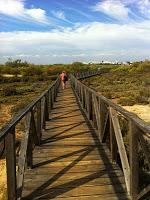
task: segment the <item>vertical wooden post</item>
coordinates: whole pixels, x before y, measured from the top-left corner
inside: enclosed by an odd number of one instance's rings
[[[42,129],[45,129],[46,120],[45,116],[46,117],[45,113],[46,107],[46,100],[45,96],[44,96],[42,104],[43,104],[42,107],[42,117],[41,115],[42,119]]]
[[[48,92],[45,96],[45,110],[44,108],[45,116],[45,120],[48,121],[49,119],[49,99]]]
[[[83,86],[83,107],[85,110],[85,88]]]
[[[51,87],[50,94],[50,109],[54,108],[53,107],[53,99],[52,94],[53,96],[52,92],[52,88]]]
[[[51,94],[49,89],[48,94],[48,104],[49,102],[48,107],[48,111],[50,114],[51,108]]]
[[[33,139],[31,135],[31,133],[29,136],[27,150],[27,166],[28,168],[32,168],[33,164],[33,151],[32,153],[33,149],[33,143],[32,139]]]
[[[7,177],[7,188],[8,196],[8,200],[15,200],[17,199],[16,182],[16,162],[15,145],[15,128],[13,128],[7,135],[5,139],[6,158]]]
[[[93,118],[92,113],[92,95],[90,91],[88,93],[88,106],[87,104],[88,108],[87,111],[88,109],[88,116],[89,120],[92,120],[92,116]]]
[[[33,131],[34,131],[33,127],[34,129],[33,124],[33,119],[32,116],[29,124],[29,134],[28,138],[27,153],[27,166],[28,168],[32,168],[33,164]]]
[[[82,108],[83,106],[83,86],[81,86],[81,98]]]
[[[37,134],[39,142],[40,145],[41,141],[41,136],[42,132],[41,127],[41,100],[39,100],[39,102],[37,104],[37,109],[36,107],[37,111],[37,117],[36,122]]]
[[[38,137],[37,130],[35,123],[34,113],[32,109],[31,113],[31,117],[32,125],[31,123],[32,129],[32,133],[35,146],[36,145],[40,145],[40,141]]]
[[[56,93],[57,95],[56,90],[56,85],[53,86],[54,90],[54,103],[56,100]]]
[[[87,89],[85,88],[84,93],[84,97],[85,107],[86,112],[87,110]]]
[[[94,103],[94,93],[92,96],[92,118],[93,124],[96,129],[99,128],[97,126],[96,113],[95,112],[96,108],[94,108],[95,104]]]
[[[109,127],[110,137],[110,148],[112,161],[117,161],[117,144],[116,140],[113,126],[111,116],[109,112],[109,123],[110,129]]]
[[[54,85],[52,88],[52,108],[55,100],[54,93]]]
[[[104,128],[104,113],[105,115],[104,110],[104,105],[103,101],[99,98],[99,103],[100,117],[100,140],[102,141],[103,134]]]
[[[130,147],[129,145],[130,155],[129,153],[130,157],[130,193],[132,200],[136,200],[136,199],[138,192],[138,184],[139,180],[138,173],[139,175],[138,169],[139,171],[138,154],[138,131],[139,131],[137,127],[134,123],[134,122],[130,120],[129,125],[129,143]]]

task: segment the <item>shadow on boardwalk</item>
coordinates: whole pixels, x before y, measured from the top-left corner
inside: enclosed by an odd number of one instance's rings
[[[89,123],[77,102],[74,94],[69,84],[67,89],[59,92],[58,96],[53,109],[50,115],[50,119],[46,125],[46,129],[43,133],[43,137],[41,146],[35,148],[34,153],[34,169],[26,171],[24,188],[23,192],[24,200],[39,199],[92,199],[100,199],[111,200],[128,199],[125,186],[123,174],[119,167],[115,164],[111,164],[109,151],[105,144],[100,144],[98,137]]]

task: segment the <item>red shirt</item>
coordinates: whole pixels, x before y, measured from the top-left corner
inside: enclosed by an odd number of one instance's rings
[[[61,73],[60,76],[60,77],[63,82],[65,74],[66,73]]]

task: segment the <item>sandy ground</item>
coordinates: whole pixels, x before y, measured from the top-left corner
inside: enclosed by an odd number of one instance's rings
[[[5,159],[1,159],[3,160],[0,160],[0,200],[4,200],[5,199],[7,187],[5,186],[7,186],[6,181],[6,163]],[[13,105],[0,105],[0,110],[1,116],[4,116],[0,118],[0,128],[7,122],[10,120],[11,116],[11,112],[10,112]]]
[[[1,115],[0,120],[0,128],[2,128],[2,126],[8,122],[11,118],[11,107],[12,109],[13,105],[6,105],[8,106],[4,105],[0,105],[0,111]]]
[[[4,200],[5,198],[6,193],[7,189],[7,188],[6,185],[7,187],[6,180],[6,164],[5,160],[0,160],[0,200]]]
[[[135,105],[131,106],[123,106],[123,108],[125,108],[127,110],[136,114],[142,119],[147,122],[150,123],[150,105]]]

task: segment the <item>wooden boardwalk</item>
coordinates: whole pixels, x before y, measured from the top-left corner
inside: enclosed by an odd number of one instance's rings
[[[105,144],[100,144],[93,128],[89,124],[81,110],[78,104],[75,96],[69,84],[68,87],[63,91],[60,90],[53,108],[49,116],[50,120],[46,122],[46,128],[43,132],[41,146],[36,146],[33,152],[33,162],[34,166],[33,169],[26,170],[24,180],[23,199],[27,200],[38,199],[45,199],[86,200],[91,200],[95,199],[106,200],[125,200],[129,199],[126,192],[123,173],[117,165],[118,164],[111,164],[111,159],[109,151]]]

